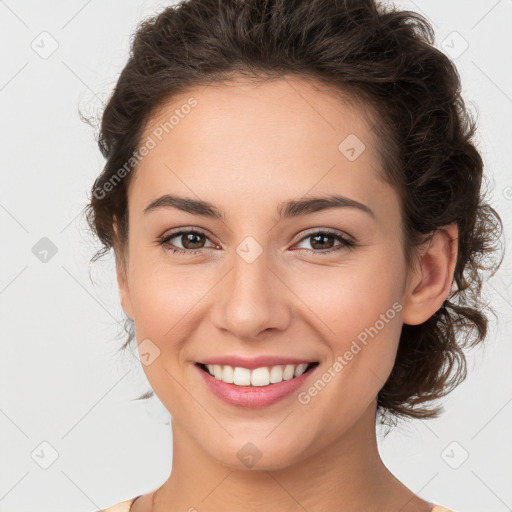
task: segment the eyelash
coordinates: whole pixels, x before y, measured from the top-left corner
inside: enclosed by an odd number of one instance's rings
[[[356,243],[340,235],[339,233],[327,229],[325,230],[321,230],[309,233],[297,242],[299,243],[316,235],[332,235],[340,244],[331,249],[323,250],[318,250],[298,249],[308,251],[322,255],[331,253],[344,249],[342,248],[350,249],[354,248]],[[193,233],[191,234],[207,235],[204,232],[193,229],[183,230],[172,233],[160,239],[159,245],[165,246],[172,239],[180,235]],[[170,250],[174,253],[193,255],[201,252],[205,248],[197,249],[185,249],[170,247],[166,247],[166,250]]]

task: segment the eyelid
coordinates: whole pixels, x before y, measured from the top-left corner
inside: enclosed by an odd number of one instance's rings
[[[354,242],[356,241],[348,233],[332,228],[313,227],[306,230],[302,235],[297,241],[298,242],[302,241],[305,238],[312,234],[323,233],[337,235]],[[211,242],[217,245],[221,245],[220,243],[214,242],[211,238],[212,235],[206,230],[192,226],[182,226],[170,231],[169,233],[165,233],[160,236],[159,239],[171,237],[175,236],[183,232],[197,232],[202,234],[209,238]]]
[[[207,230],[193,226],[182,226],[173,229],[169,231],[165,231],[162,235],[157,238],[161,239],[164,238],[173,237],[183,232],[190,233],[188,232],[193,232],[205,235],[208,239],[217,245],[221,245],[214,241],[215,237]]]
[[[339,236],[347,240],[355,243],[355,239],[347,233],[333,228],[314,227],[307,230],[298,241],[299,242],[313,234],[321,233]]]
[[[207,240],[211,242],[215,246],[220,246],[222,245],[214,241],[208,231],[198,228],[191,226],[183,226],[175,229],[158,237],[158,240],[160,244],[165,240],[168,240],[164,243],[169,243],[169,240],[178,236],[182,234],[193,233],[200,234],[204,235]],[[186,252],[192,253],[195,249],[185,249]],[[203,249],[207,249],[212,247],[205,247],[203,248],[197,249],[194,251],[200,251]]]
[[[298,244],[314,235],[331,235],[340,243],[332,248],[317,251],[309,249],[295,249],[306,251],[310,253],[319,255],[332,253],[344,249],[352,249],[357,245],[357,241],[350,235],[336,229],[331,228],[313,227],[303,232],[301,238],[292,245]],[[214,247],[222,246],[211,239],[208,231],[201,228],[197,228],[192,226],[184,226],[176,228],[170,232],[159,237],[159,245],[163,245],[170,244],[170,240],[181,235],[189,233],[194,233],[204,235],[206,239],[212,243]],[[213,248],[211,247],[204,247],[197,249],[184,249],[177,247],[173,247],[166,250],[191,255],[201,253],[205,249]]]

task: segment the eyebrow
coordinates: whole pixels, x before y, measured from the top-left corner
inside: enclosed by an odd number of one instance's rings
[[[324,210],[334,208],[353,208],[364,212],[375,218],[374,212],[366,205],[350,198],[338,195],[327,195],[325,196],[285,201],[279,205],[278,212],[280,218],[290,218],[315,213]],[[169,194],[165,194],[148,204],[143,211],[144,215],[161,208],[167,208],[172,207],[191,214],[204,216],[216,219],[225,219],[225,215],[223,211],[219,209],[214,205],[206,201],[183,197]]]

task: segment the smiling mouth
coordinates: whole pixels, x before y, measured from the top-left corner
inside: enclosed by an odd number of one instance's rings
[[[320,364],[320,362],[267,366],[251,369],[240,367],[235,367],[228,365],[207,365],[200,362],[196,363],[202,370],[218,380],[229,384],[233,384],[237,386],[254,387],[270,386],[286,380],[291,380],[308,372]]]

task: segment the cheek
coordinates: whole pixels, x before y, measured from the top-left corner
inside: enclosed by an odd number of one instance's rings
[[[366,328],[374,325],[391,308],[389,316],[395,319],[398,307],[392,308],[393,304],[402,302],[401,292],[404,268],[398,254],[389,254],[382,250],[361,255],[357,254],[348,258],[341,265],[310,267],[307,272],[288,274],[288,280],[293,281],[292,288],[301,300],[310,310],[318,325],[324,324],[322,331],[342,340],[356,336]]]
[[[193,310],[212,287],[205,273],[200,271],[192,272],[189,266],[171,265],[165,261],[165,255],[159,254],[152,256],[147,255],[152,251],[145,252],[141,251],[132,258],[130,290],[131,301],[137,326],[140,332],[144,331],[145,336],[163,340],[172,338],[174,328],[182,331],[188,320],[188,316],[193,316]]]
[[[208,286],[199,277],[193,280],[177,267],[171,268],[160,261],[149,261],[141,256],[133,259],[130,292],[135,321],[136,336],[143,370],[152,389],[172,416],[179,416],[180,412],[191,407],[189,394],[183,392],[183,388],[180,384],[183,380],[182,360],[184,356],[182,352],[183,340],[190,339],[198,322],[194,321],[195,309],[208,290]],[[144,352],[150,352],[151,362],[144,361]]]
[[[339,361],[342,366],[336,374],[341,375],[339,391],[344,394],[350,389],[351,396],[361,396],[361,392],[371,398],[383,386],[394,364],[402,326],[401,314],[402,308],[401,288],[404,268],[399,254],[386,254],[384,250],[371,254],[367,253],[366,257],[346,259],[346,264],[336,267],[318,267],[315,273],[295,280],[293,288],[311,312],[309,317],[317,330],[323,334],[323,339],[332,353],[332,362]]]

